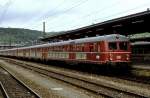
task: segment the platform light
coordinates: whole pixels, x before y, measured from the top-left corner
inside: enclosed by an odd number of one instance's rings
[[[100,29],[96,29],[96,31],[100,31],[105,29],[102,28],[98,28]]]
[[[85,33],[91,33],[93,31],[88,31]]]
[[[121,27],[122,25],[123,24],[119,24],[117,25],[111,26],[115,28],[116,27]]]
[[[141,23],[145,21],[143,20],[139,20],[137,21],[133,21],[132,24]]]
[[[96,36],[99,36],[99,34],[96,34]]]
[[[76,35],[80,35],[80,33],[76,33],[78,34],[74,34]]]

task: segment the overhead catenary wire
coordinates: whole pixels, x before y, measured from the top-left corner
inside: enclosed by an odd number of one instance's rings
[[[85,18],[87,18],[98,13],[99,11],[100,13],[112,8],[113,7],[115,7],[120,4],[121,1],[120,0],[116,0],[118,1],[114,3],[103,7],[103,8],[100,9],[89,13],[78,18],[79,21],[75,21],[74,23],[78,22],[77,23],[84,21],[82,20],[85,20]],[[68,24],[71,24],[72,20],[68,22]],[[54,25],[57,26],[63,26],[61,25]],[[69,22],[70,22],[71,23],[69,23]],[[54,26],[53,25],[53,27],[54,27]],[[66,24],[67,24],[67,23],[66,23]]]
[[[133,11],[134,10],[145,7],[145,6],[150,5],[150,2],[146,2],[148,3],[145,3],[141,5],[139,5],[130,9],[129,9],[115,13],[116,14],[111,14],[111,15],[99,18],[95,19],[91,22],[93,25],[94,21],[95,23],[107,21],[106,20],[110,19],[110,16],[112,19],[112,17],[124,14],[124,13]],[[81,23],[80,25],[78,24],[79,25],[75,25],[71,27],[69,27],[75,29],[76,28],[77,30],[77,26],[79,28],[86,26],[87,25],[81,26]],[[82,20],[83,22],[83,18],[80,22],[80,24]],[[98,21],[98,20],[102,20],[103,21]],[[145,9],[147,9],[146,7]],[[97,21],[99,22],[96,22]],[[71,30],[71,29],[70,28],[70,30]]]
[[[90,0],[81,0],[83,1],[79,0],[80,1],[76,3],[72,6],[71,7],[64,10],[63,13],[64,14],[68,12],[81,5]],[[45,18],[46,19],[41,21],[39,22],[46,21],[47,18],[51,17],[57,14],[58,13],[55,13],[51,14],[48,16],[46,18],[43,14],[43,18],[44,16]],[[60,15],[57,16],[56,15],[54,19],[54,16],[52,20],[51,18],[51,21],[55,19],[59,17]],[[63,3],[62,2],[62,4],[63,4]],[[56,8],[57,8],[57,7],[56,6]],[[49,12],[49,11],[48,10],[48,12]],[[46,15],[46,14],[45,13],[45,15]]]
[[[39,20],[44,19],[53,14],[55,14],[57,13],[53,11],[56,10],[62,6],[64,5],[62,4],[64,4],[66,0],[63,0],[62,2],[57,5],[53,8],[47,11],[43,14],[38,17],[34,20],[32,21],[36,21]],[[50,13],[50,14],[49,15],[49,13]]]
[[[117,14],[119,15],[121,15],[122,13],[125,13],[124,11],[118,12],[114,14],[111,14],[111,15],[107,15],[108,16],[100,17],[101,18],[93,19],[93,21],[90,24],[97,22],[97,21],[101,20],[100,22],[102,22],[105,21],[105,18],[106,20],[109,19],[109,17],[114,17],[114,16],[117,16]],[[86,16],[87,15],[83,16],[83,19],[82,18],[79,18],[79,20],[84,21],[85,18],[87,17],[93,16],[89,14],[89,15]],[[58,19],[58,16],[61,16],[61,15],[58,15],[57,17],[52,18],[53,19],[47,22],[50,22],[51,23],[55,19],[55,21]],[[77,24],[75,25],[77,27],[77,25],[79,25],[80,26],[80,24]],[[75,23],[75,22],[79,22],[79,21],[76,21],[74,22]],[[113,6],[108,8],[112,8]],[[130,11],[130,10],[127,10],[127,11]],[[52,23],[52,25],[55,25]],[[115,4],[114,6],[116,6]],[[93,12],[94,14],[95,12]],[[89,21],[86,21],[89,22]],[[50,25],[49,25],[50,28]],[[100,12],[101,13],[101,11]],[[106,19],[106,18],[108,18]],[[42,22],[41,23],[42,24]],[[71,25],[69,24],[69,25]],[[50,17],[50,16],[49,16]],[[48,18],[48,17],[47,17]],[[66,17],[65,18],[66,18]],[[46,19],[47,20],[47,19]],[[63,25],[62,26],[63,26]]]
[[[80,0],[80,2],[72,6],[71,7],[64,10],[63,13],[64,14],[68,12],[81,5],[90,0],[81,0],[83,1]],[[46,18],[49,18],[51,16],[56,15],[54,14],[50,15],[49,17]],[[56,17],[52,19],[54,19],[60,16],[60,15],[56,16],[54,16]],[[52,21],[52,20],[51,19],[51,21]]]
[[[93,21],[96,21],[100,19],[104,19],[107,18],[107,19],[111,17],[112,17],[123,14],[123,13],[130,12],[137,9],[142,8],[148,5],[150,5],[150,2],[146,2],[148,3],[145,3],[141,5],[137,6],[127,10],[121,11],[116,13],[102,18],[98,18]],[[146,7],[145,10],[147,9]]]
[[[63,0],[62,2],[57,5],[53,8],[49,10],[43,14],[38,17],[37,17],[34,19],[33,19],[31,23],[25,23],[25,25],[32,25],[36,26],[41,25],[42,22],[40,21],[41,22],[37,24],[36,20],[37,21],[42,19],[48,15],[48,13],[53,12],[51,13],[55,13],[54,10],[56,10],[64,4],[66,0]],[[27,20],[27,22],[28,22],[28,21]],[[36,23],[35,24],[35,22],[36,22]]]

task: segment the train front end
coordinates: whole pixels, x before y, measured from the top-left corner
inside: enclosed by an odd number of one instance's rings
[[[130,43],[127,37],[120,35],[116,35],[114,36],[105,43],[107,44],[106,47],[107,45],[106,51],[107,57],[106,55],[107,63],[112,65],[113,66],[128,66],[130,63],[131,62],[130,59],[131,54]]]

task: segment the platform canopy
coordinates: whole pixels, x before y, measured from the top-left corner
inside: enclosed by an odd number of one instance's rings
[[[136,34],[128,36],[129,37],[131,42],[144,41],[149,41],[150,43],[150,32],[146,32],[141,34]]]
[[[43,38],[42,41],[55,41],[62,40],[75,39],[88,37],[95,36],[111,34],[118,33],[116,34],[128,35],[140,33],[145,32],[150,32],[150,11],[148,8],[147,11],[142,12],[126,16],[110,20],[95,24],[80,28],[73,30],[62,32],[62,33],[47,37],[48,38]]]

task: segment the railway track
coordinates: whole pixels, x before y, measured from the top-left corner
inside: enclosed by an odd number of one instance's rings
[[[0,96],[1,94],[0,98],[2,97],[3,98],[42,98],[30,88],[21,81],[16,77],[9,72],[7,72],[9,71],[1,67],[0,68],[0,81],[1,91]]]
[[[94,93],[102,95],[106,97],[117,98],[117,97],[120,98],[145,98],[150,97],[150,95],[147,91],[147,93],[143,92],[137,92],[132,89],[128,90],[130,89],[124,88],[124,86],[121,88],[117,87],[117,85],[115,85],[104,83],[108,81],[99,81],[98,79],[88,78],[85,76],[84,76],[77,74],[72,74],[74,73],[70,74],[62,71],[54,70],[50,70],[46,68],[38,66],[38,67],[24,62],[20,62],[12,60],[8,60],[9,63],[12,63],[23,67],[39,73],[43,75],[47,75],[46,76],[54,78],[65,82],[78,87],[89,91]]]
[[[139,83],[149,84],[150,86],[150,67],[148,66],[143,66],[145,65],[141,66],[143,65],[139,66],[133,65],[132,68],[131,73],[123,76],[118,77],[120,78],[132,81],[135,81]]]
[[[9,97],[2,83],[0,81],[0,98],[9,98]]]
[[[136,69],[141,69],[146,70],[150,70],[150,65],[146,65],[142,64],[143,65],[133,65],[133,68]]]
[[[131,73],[129,77],[129,75],[119,76],[118,77],[118,78],[131,81],[134,81],[138,83],[146,84],[150,85],[150,77],[145,76],[143,75],[144,76],[139,76],[134,73],[133,72],[131,76]],[[137,72],[137,70],[134,70],[134,72]],[[115,77],[114,75],[113,77]]]

